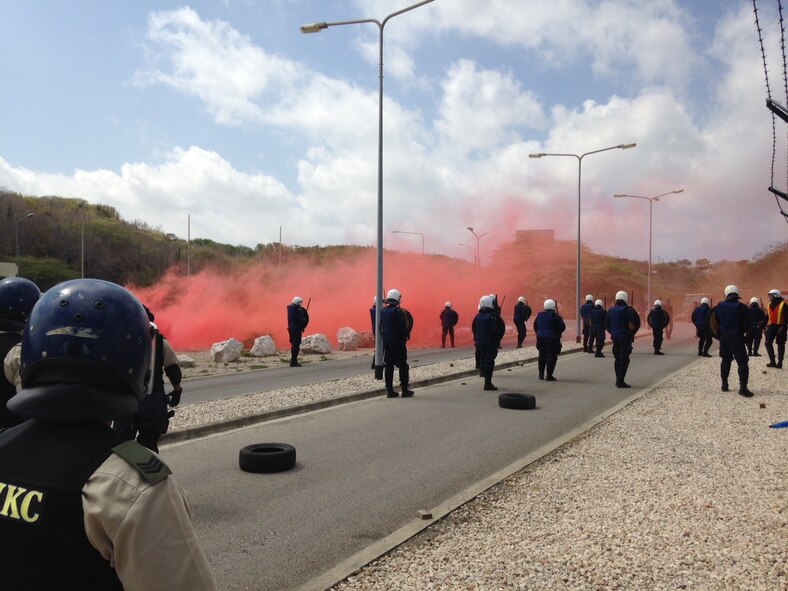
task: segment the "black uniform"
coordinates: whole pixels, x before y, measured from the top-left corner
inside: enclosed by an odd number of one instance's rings
[[[546,381],[555,381],[554,372],[557,362],[557,358],[561,349],[561,335],[566,329],[565,323],[561,316],[554,310],[542,310],[537,316],[534,322],[534,329],[536,336],[536,346],[539,353],[538,362],[539,379],[546,379]]]
[[[505,326],[499,314],[496,313],[494,308],[483,307],[479,311],[473,321],[471,326],[480,366],[480,376],[484,378],[484,390],[498,390],[491,382],[498,350],[505,331]]]
[[[738,367],[739,385],[739,394],[749,397],[753,394],[747,389],[749,372],[747,351],[745,345],[745,336],[748,330],[749,323],[747,306],[740,302],[738,294],[730,294],[725,301],[719,303],[712,311],[713,322],[710,318],[710,326],[718,326],[717,336],[720,342],[721,371],[722,391],[729,391],[728,379],[733,359],[735,359]]]
[[[606,321],[607,313],[602,305],[595,305],[590,315],[590,323],[594,338],[595,350],[595,357],[604,357],[602,351],[605,342],[606,328]]]
[[[628,305],[622,300],[617,300],[615,305],[607,310],[606,326],[612,341],[612,349],[615,360],[616,387],[629,389],[630,385],[625,382],[625,378],[630,362],[630,358],[633,348],[634,337],[640,326],[640,318],[635,309]]]
[[[299,367],[300,365],[297,360],[302,339],[302,334],[309,322],[309,318],[308,311],[299,304],[290,303],[287,307],[287,314],[289,341],[291,345],[291,356],[290,367]]]
[[[523,302],[518,302],[514,307],[513,321],[517,330],[517,343],[516,348],[522,348],[523,343],[527,335],[527,322],[530,318],[532,314],[532,308]]]
[[[712,344],[712,336],[709,328],[707,324],[707,318],[711,308],[708,304],[702,303],[692,312],[691,319],[696,328],[696,334],[698,338],[698,356],[710,357],[709,350]]]
[[[451,308],[447,306],[442,311],[439,317],[441,322],[442,334],[441,338],[442,348],[445,348],[446,340],[446,336],[449,335],[450,339],[451,347],[455,348],[454,332],[454,328],[458,322],[458,313]]]
[[[653,335],[653,346],[655,355],[665,355],[661,352],[661,348],[663,340],[663,332],[669,325],[670,321],[670,317],[666,310],[663,309],[662,306],[655,306],[649,313],[647,317],[647,324],[651,327]]]
[[[151,392],[140,401],[138,411],[134,417],[129,419],[119,419],[114,422],[114,429],[122,440],[131,440],[136,438],[139,443],[149,449],[158,453],[158,442],[162,435],[167,432],[170,418],[175,414],[168,406],[176,407],[180,402],[182,373],[178,363],[170,364],[165,367],[164,363],[166,338],[160,333],[156,332],[155,337],[153,380]],[[175,388],[169,399],[165,392],[164,373]]]
[[[768,318],[766,314],[756,301],[750,304],[748,311],[748,329],[745,341],[747,351],[749,356],[761,356],[758,352],[762,337],[763,332],[766,326]]]
[[[385,383],[388,397],[397,397],[398,393],[393,388],[393,377],[395,365],[398,369],[403,398],[413,396],[414,392],[408,388],[409,382],[409,366],[407,362],[407,348],[406,344],[410,337],[413,324],[412,316],[405,310],[401,308],[395,300],[387,300],[381,311],[380,334],[383,344],[384,363],[385,367],[384,372]]]
[[[593,337],[590,324],[590,314],[594,307],[594,303],[591,301],[586,301],[580,308],[579,312],[582,320],[583,352],[594,352],[592,345],[593,343]]]

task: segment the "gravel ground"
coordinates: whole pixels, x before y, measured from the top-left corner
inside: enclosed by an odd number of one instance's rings
[[[719,391],[719,358],[702,360],[628,406],[586,434],[498,484],[332,589],[339,590],[493,590],[497,589],[604,590],[612,589],[787,590],[788,584],[788,429],[770,429],[768,425],[788,419],[788,374],[783,370],[765,370],[766,358],[750,359],[752,399]]]
[[[750,388],[757,395],[749,399],[719,390],[719,358],[704,359],[621,410],[591,431],[491,488],[419,534],[332,588],[338,591],[365,590],[492,590],[499,589],[606,590],[611,589],[788,590],[788,429],[770,429],[768,425],[788,419],[788,372],[765,368],[766,357],[750,359]],[[332,382],[179,407],[171,426],[173,430],[379,388],[371,374]],[[472,359],[412,368],[412,382],[474,368]],[[535,357],[535,348],[500,351],[499,364]],[[737,383],[734,364],[730,385]],[[217,367],[211,373],[238,369]]]

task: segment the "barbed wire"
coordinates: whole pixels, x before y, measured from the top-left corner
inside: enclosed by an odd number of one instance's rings
[[[767,98],[767,105],[771,113],[772,121],[772,153],[770,169],[770,191],[775,195],[775,199],[781,214],[788,223],[788,213],[784,210],[780,198],[786,199],[786,193],[774,188],[775,163],[777,147],[776,118],[770,86],[767,58],[763,38],[763,31],[761,27],[756,0],[752,0],[755,20],[763,63]],[[788,62],[785,49],[785,29],[783,16],[782,1],[778,0],[779,21],[781,32],[781,46],[783,61],[783,78],[786,100],[788,102]],[[788,187],[788,151],[786,157],[786,187]],[[788,130],[786,130],[786,138],[788,143]]]

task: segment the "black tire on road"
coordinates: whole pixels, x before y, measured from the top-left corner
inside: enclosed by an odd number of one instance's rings
[[[536,408],[536,400],[535,396],[530,394],[508,393],[503,393],[499,395],[498,401],[501,408],[512,409],[523,409],[527,410]]]
[[[262,473],[269,473],[285,471],[293,468],[296,462],[296,450],[292,445],[281,443],[259,443],[246,446],[241,449],[239,453],[239,465],[242,470],[247,472]]]

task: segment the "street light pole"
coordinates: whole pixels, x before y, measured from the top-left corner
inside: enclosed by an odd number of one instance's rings
[[[421,237],[422,253],[423,254],[425,254],[425,244],[424,233],[395,230],[392,230],[392,233],[399,234],[406,234],[417,235]]]
[[[320,22],[303,25],[299,28],[303,34],[317,33],[331,26],[338,26],[367,23],[376,24],[379,30],[379,98],[378,121],[378,185],[377,220],[377,292],[375,320],[376,327],[380,326],[383,297],[383,139],[383,52],[384,28],[389,19],[429,3],[435,0],[424,0],[390,14],[381,22],[376,19],[362,19],[332,22]],[[379,336],[379,331],[375,330],[375,379],[383,379],[383,353],[382,340]]]
[[[487,232],[477,235],[472,227],[466,227],[473,235],[476,239],[476,256],[477,266],[481,268],[480,247],[480,239],[487,234]]]
[[[25,220],[35,215],[32,213],[27,213],[25,216],[15,221],[16,231],[16,258],[15,262],[17,266],[17,271],[18,273],[19,255],[20,250],[19,235],[19,225]]]
[[[581,320],[579,312],[581,299],[581,184],[582,160],[586,156],[615,149],[628,149],[636,147],[636,143],[616,145],[580,154],[568,153],[537,153],[529,154],[529,158],[538,159],[546,156],[575,157],[578,161],[578,193],[577,231],[576,276],[576,306],[575,310],[576,318],[576,342],[581,343]]]
[[[678,194],[684,192],[682,188],[651,197],[647,197],[643,196],[626,194],[614,194],[613,197],[618,198],[632,198],[641,199],[649,201],[649,242],[648,265],[647,292],[647,308],[652,305],[651,273],[652,259],[652,232],[653,210],[653,203],[662,197],[673,194]]]

